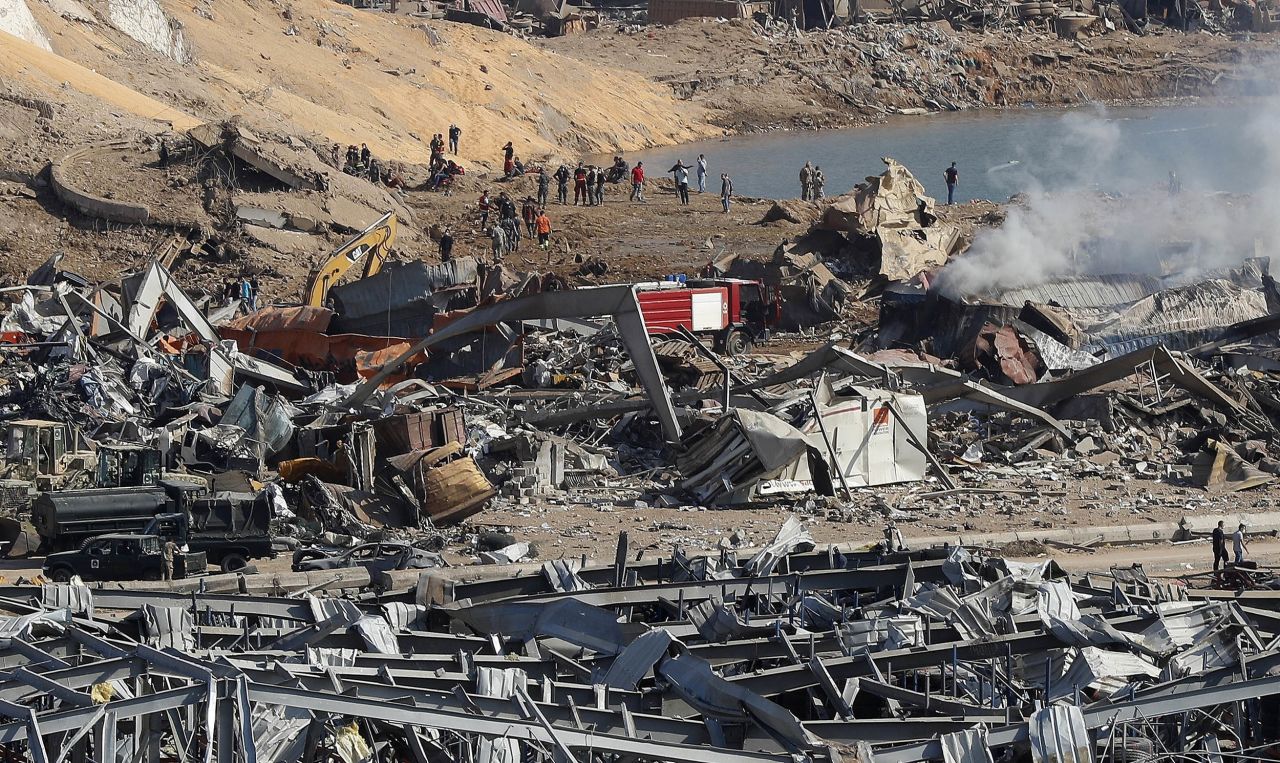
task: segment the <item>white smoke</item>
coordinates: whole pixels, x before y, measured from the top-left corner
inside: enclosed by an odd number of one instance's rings
[[[1155,166],[1156,160],[1122,148],[1120,126],[1103,112],[1069,114],[1061,120],[1062,138],[1052,156],[1011,168],[1025,192],[1023,203],[1011,206],[1003,226],[979,231],[970,249],[940,271],[934,287],[951,298],[992,295],[1009,288],[1028,286],[1069,275],[1128,273],[1178,275],[1186,280],[1203,271],[1233,265],[1254,254],[1270,254],[1280,239],[1280,216],[1273,201],[1280,192],[1280,106],[1268,101],[1230,136],[1214,131],[1203,139],[1246,141],[1266,169],[1262,186],[1250,198],[1207,191],[1210,183],[1194,171],[1202,157],[1187,157],[1186,166]],[[1164,177],[1171,170],[1178,172],[1182,193],[1171,194],[1166,182],[1153,183],[1151,179]]]

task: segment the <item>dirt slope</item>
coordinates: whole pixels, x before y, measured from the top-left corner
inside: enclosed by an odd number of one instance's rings
[[[425,162],[429,137],[455,122],[463,128],[463,158],[493,163],[503,142],[513,140],[519,154],[530,158],[558,150],[603,151],[635,148],[713,132],[701,107],[676,101],[668,89],[634,73],[587,66],[508,36],[468,26],[356,10],[323,0],[191,2],[162,0],[161,7],[185,44],[185,65],[123,33],[111,23],[115,0],[84,3],[90,21],[75,20],[38,0],[27,0],[56,55],[0,32],[0,74],[10,88],[61,101],[69,88],[134,114],[186,123],[166,106],[205,121],[239,114],[254,123],[346,144],[365,142],[380,156]]]

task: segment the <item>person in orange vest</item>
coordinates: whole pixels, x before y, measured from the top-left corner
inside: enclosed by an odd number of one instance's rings
[[[549,248],[549,237],[552,230],[550,220],[546,213],[545,209],[541,209],[535,219],[534,224],[538,239],[539,247],[545,250]]]

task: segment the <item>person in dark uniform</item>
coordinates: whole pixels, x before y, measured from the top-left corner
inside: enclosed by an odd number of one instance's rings
[[[442,262],[447,262],[451,260],[454,241],[448,230],[445,230],[442,234],[439,243],[439,251]]]
[[[1214,558],[1213,565],[1213,570],[1218,571],[1220,562],[1224,566],[1228,563],[1228,558],[1225,543],[1224,521],[1220,520],[1217,525],[1213,530],[1211,540]]]

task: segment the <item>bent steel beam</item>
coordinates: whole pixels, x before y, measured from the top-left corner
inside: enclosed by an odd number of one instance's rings
[[[499,323],[547,318],[582,318],[604,316],[613,317],[647,395],[661,422],[668,441],[675,442],[681,438],[681,429],[655,356],[649,343],[646,325],[632,286],[618,285],[577,289],[572,291],[548,292],[504,301],[478,309],[415,344],[398,357],[384,364],[375,375],[358,386],[341,404],[344,408],[357,407],[364,403],[387,377],[403,366],[411,357],[447,339]]]

